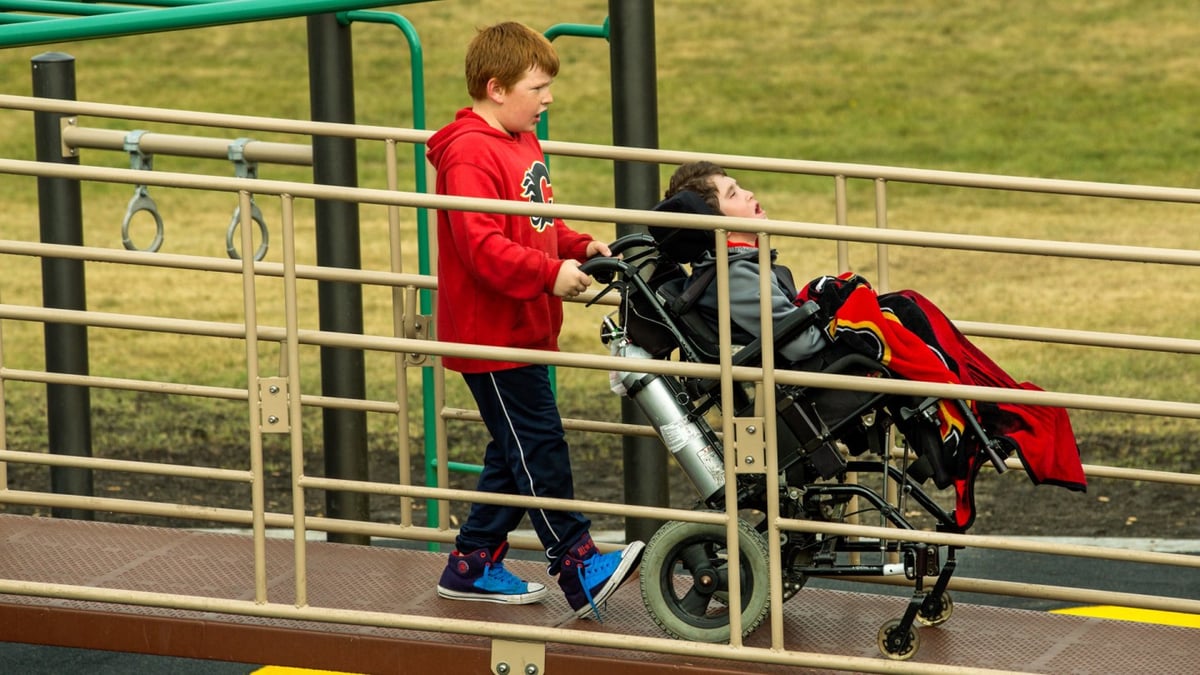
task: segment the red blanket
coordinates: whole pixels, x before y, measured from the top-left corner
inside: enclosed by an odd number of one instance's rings
[[[838,277],[820,277],[800,290],[798,301],[815,300],[830,317],[826,332],[837,344],[875,359],[897,375],[911,380],[1041,391],[1034,383],[1019,383],[966,338],[934,303],[912,290],[878,295],[864,278],[850,274]],[[1006,441],[1017,453],[1034,484],[1052,484],[1078,491],[1086,490],[1086,481],[1067,411],[1061,408],[1003,403],[969,402],[969,406],[987,435]],[[953,482],[956,492],[955,520],[961,530],[967,529],[974,520],[973,482],[984,460],[981,447],[974,436],[965,433],[964,419],[956,403],[939,401],[938,416],[944,456],[953,457]]]

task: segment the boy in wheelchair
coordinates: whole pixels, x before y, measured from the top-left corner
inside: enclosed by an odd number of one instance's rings
[[[882,366],[886,373],[909,380],[1037,390],[1032,383],[1018,383],[959,332],[935,304],[912,290],[877,295],[865,278],[852,274],[820,277],[798,288],[789,269],[773,262],[769,270],[760,269],[756,235],[732,231],[727,234],[731,331],[735,344],[746,344],[761,337],[760,274],[770,274],[772,323],[778,328],[812,300],[819,308],[820,318],[795,335],[785,335],[775,348],[787,368],[822,370],[846,354],[859,354]],[[939,489],[953,485],[956,491],[955,526],[964,532],[974,520],[973,482],[987,455],[1003,471],[1002,458],[1016,451],[1034,484],[1047,483],[1081,491],[1087,487],[1069,419],[1065,409],[1013,404],[932,399],[892,408],[892,419],[919,456],[908,472],[921,482],[931,479]],[[708,161],[681,165],[671,178],[664,200],[654,208],[659,211],[754,218],[767,218],[754,193],[742,187],[719,166]],[[695,314],[715,332],[718,313],[715,238],[711,231],[651,227],[661,254],[680,266],[691,266],[673,306]],[[865,450],[852,436],[841,439],[854,455]]]

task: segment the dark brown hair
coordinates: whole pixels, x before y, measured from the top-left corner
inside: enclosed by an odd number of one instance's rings
[[[678,167],[670,179],[668,188],[665,194],[665,198],[669,198],[682,191],[690,191],[699,194],[714,213],[721,213],[719,199],[716,188],[712,180],[716,176],[727,176],[726,171],[720,166],[708,161],[699,161],[684,164]]]

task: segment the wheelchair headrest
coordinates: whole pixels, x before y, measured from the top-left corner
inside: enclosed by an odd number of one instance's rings
[[[678,263],[691,263],[700,260],[704,252],[715,250],[715,233],[711,231],[668,227],[664,226],[649,226],[649,231],[658,243],[658,248],[665,256]],[[657,204],[652,210],[658,211],[702,215],[722,215],[707,204],[699,193],[684,190]]]

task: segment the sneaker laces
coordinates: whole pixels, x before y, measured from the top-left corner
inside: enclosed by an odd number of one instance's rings
[[[488,588],[516,593],[523,593],[529,590],[526,582],[505,568],[502,562],[490,562],[486,564],[481,578]]]
[[[593,599],[592,592],[593,584],[589,581],[589,577],[595,576],[600,579],[595,585],[599,585],[611,577],[620,561],[621,555],[618,551],[610,554],[597,554],[585,561],[580,561],[578,575],[585,596],[598,622],[603,623],[600,611]]]

